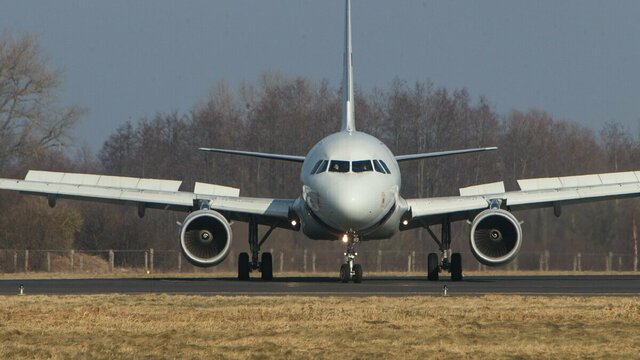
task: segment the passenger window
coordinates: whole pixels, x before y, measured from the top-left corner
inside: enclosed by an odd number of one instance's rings
[[[373,160],[373,163],[375,171],[385,174],[387,174],[386,173],[380,164],[378,160]]]
[[[356,173],[373,171],[372,165],[370,160],[363,160],[359,161],[353,161],[352,164],[352,171]]]
[[[316,173],[317,174],[321,173],[326,171],[328,166],[329,161],[327,160],[323,160],[322,163],[317,170]]]
[[[389,169],[385,163],[384,161],[380,160],[379,161],[380,163],[386,172],[387,174],[391,174],[390,170]]]
[[[349,172],[349,169],[350,165],[349,161],[344,161],[332,160],[329,167],[329,171],[332,172],[337,172],[344,173]]]
[[[317,170],[320,166],[322,164],[322,160],[319,160],[314,166],[311,171],[310,174],[315,174]]]

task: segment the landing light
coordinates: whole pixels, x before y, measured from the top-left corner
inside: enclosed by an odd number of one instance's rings
[[[407,226],[409,222],[407,221],[409,220],[403,220],[402,223],[404,226]]]
[[[346,234],[344,234],[342,238],[342,242],[347,243],[349,240],[349,236]]]
[[[291,222],[291,226],[294,227],[298,226],[297,225],[297,221],[296,220],[292,220]]]

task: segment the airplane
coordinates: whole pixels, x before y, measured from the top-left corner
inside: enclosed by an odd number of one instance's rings
[[[590,201],[638,196],[640,192],[640,171],[518,180],[520,191],[505,192],[504,182],[477,185],[459,189],[460,196],[405,199],[400,195],[401,183],[400,162],[496,150],[491,147],[401,155],[394,155],[382,141],[355,128],[350,0],[345,1],[344,64],[342,86],[342,121],[340,131],[323,138],[304,156],[265,153],[217,148],[199,148],[203,151],[301,163],[301,195],[294,199],[280,199],[241,197],[237,188],[197,182],[192,192],[180,191],[180,181],[30,170],[24,179],[0,179],[0,188],[47,197],[52,208],[60,198],[123,204],[137,207],[139,216],[144,217],[147,208],[188,212],[180,224],[180,246],[182,254],[191,264],[201,267],[215,266],[225,260],[230,251],[233,235],[230,223],[235,221],[248,223],[248,240],[250,253],[242,252],[238,258],[238,280],[249,280],[251,271],[259,271],[263,280],[273,280],[272,254],[260,250],[275,228],[302,231],[309,239],[342,241],[346,247],[345,260],[339,271],[340,281],[360,283],[363,278],[362,266],[356,263],[356,245],[361,241],[391,238],[395,233],[423,227],[437,244],[441,253],[430,253],[427,258],[427,280],[438,281],[441,272],[449,272],[453,281],[462,281],[462,257],[451,250],[451,222],[466,221],[470,224],[469,243],[473,255],[481,263],[488,266],[504,265],[516,258],[523,242],[522,224],[512,212],[535,208],[553,208],[555,215],[560,216],[563,206]],[[268,225],[268,230],[259,237],[258,225]],[[433,225],[441,227],[439,237],[432,229]]]

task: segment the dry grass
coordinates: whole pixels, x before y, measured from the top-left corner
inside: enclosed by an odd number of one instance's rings
[[[640,297],[524,297],[520,296],[364,298],[316,297],[213,297],[166,295],[27,296],[3,296],[0,317],[0,358],[52,358],[56,359],[91,358],[214,358],[361,358],[512,358],[638,358],[640,351]]]

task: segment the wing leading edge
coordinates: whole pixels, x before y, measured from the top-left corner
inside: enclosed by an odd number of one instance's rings
[[[640,196],[640,171],[628,172],[595,174],[576,176],[543,178],[518,180],[520,191],[505,192],[502,182],[474,186],[460,189],[461,196],[415,199],[408,199],[407,203],[410,209],[411,221],[403,230],[425,225],[438,224],[444,216],[454,221],[469,219],[478,212],[488,208],[492,201],[499,201],[502,206],[512,211],[549,207],[560,208],[561,206],[602,200]]]

